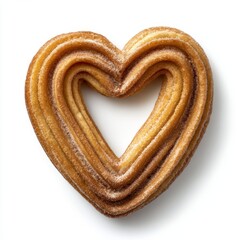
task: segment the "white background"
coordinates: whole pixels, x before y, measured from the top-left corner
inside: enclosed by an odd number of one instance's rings
[[[238,1],[203,1],[180,0],[113,1],[95,0],[62,1],[6,0],[0,2],[0,156],[0,240],[80,239],[129,240],[182,239],[186,240],[195,239],[240,239],[239,223],[240,209],[239,187],[240,183],[240,156],[239,152],[240,118],[239,108],[240,98],[240,18]],[[88,30],[103,34],[120,48],[134,35],[141,30],[153,26],[169,26],[178,28],[192,35],[205,49],[211,63],[214,77],[215,89],[213,112],[210,124],[202,141],[189,166],[164,194],[143,209],[126,217],[118,219],[110,219],[100,214],[69,185],[53,166],[42,149],[31,126],[25,107],[24,92],[25,76],[31,59],[41,45],[54,36],[65,32]],[[113,149],[118,155],[122,153],[150,112],[158,93],[159,86],[155,83],[140,95],[124,101],[107,99],[88,89],[84,93],[86,100],[94,119]]]

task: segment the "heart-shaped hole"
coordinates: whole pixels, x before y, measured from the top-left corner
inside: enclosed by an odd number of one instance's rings
[[[135,135],[147,119],[153,108],[159,94],[161,86],[161,79],[159,78],[151,83],[145,88],[140,92],[132,96],[125,98],[110,98],[102,95],[97,92],[86,84],[81,87],[82,94],[86,105],[89,112],[103,136],[106,140],[111,148],[119,158],[125,151]]]

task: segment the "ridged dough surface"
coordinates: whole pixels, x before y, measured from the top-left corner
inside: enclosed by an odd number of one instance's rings
[[[28,71],[26,83],[26,104],[33,127],[39,140],[50,159],[56,167],[72,186],[100,211],[108,216],[115,217],[127,214],[146,205],[164,191],[175,179],[178,174],[184,169],[201,139],[208,123],[211,111],[213,90],[211,69],[207,58],[200,45],[188,35],[176,29],[164,27],[158,27],[145,30],[134,36],[121,51],[104,37],[98,34],[90,32],[78,32],[59,35],[46,43],[38,52],[33,59]],[[119,159],[112,151],[102,136],[88,112],[81,93],[82,82],[86,82],[98,92],[108,97],[127,97],[140,91],[152,81],[161,81],[161,89],[154,107],[149,117],[137,133],[123,155]]]

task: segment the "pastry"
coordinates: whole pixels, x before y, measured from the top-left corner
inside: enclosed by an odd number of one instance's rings
[[[196,41],[186,34],[176,29],[165,27],[157,27],[144,30],[132,38],[121,51],[104,37],[98,34],[90,32],[78,32],[59,35],[49,41],[40,49],[31,62],[27,75],[25,91],[27,109],[34,129],[39,140],[51,161],[72,186],[96,208],[105,215],[115,217],[125,215],[144,206],[166,190],[188,163],[204,133],[211,114],[213,89],[211,69],[207,58],[203,50]],[[115,155],[106,142],[89,114],[81,94],[81,85],[86,83],[100,93],[108,97],[127,97],[144,89],[151,81],[161,81],[161,90],[151,114],[135,136],[123,155],[119,158]]]

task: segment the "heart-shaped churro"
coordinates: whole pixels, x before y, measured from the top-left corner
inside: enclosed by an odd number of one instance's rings
[[[210,117],[213,91],[211,70],[207,58],[202,49],[190,36],[176,29],[161,27],[144,30],[131,39],[121,51],[101,35],[89,32],[79,32],[60,35],[47,42],[38,52],[33,59],[28,71],[26,83],[26,103],[30,118],[38,138],[47,154],[56,167],[75,189],[79,192],[100,211],[106,215],[113,217],[125,215],[144,206],[164,191],[174,180],[187,164],[204,133]],[[119,158],[114,154],[104,139],[88,113],[80,91],[83,81],[87,83],[100,93],[109,97],[126,97],[140,91],[153,80],[162,81],[161,90],[153,110],[147,120],[135,136],[123,155]]]

